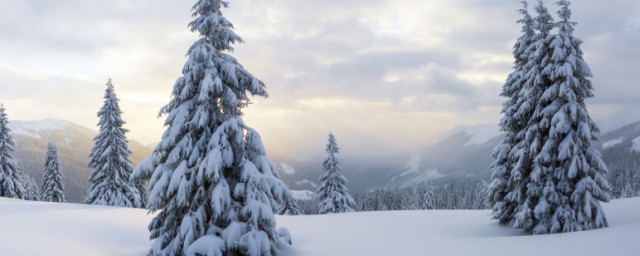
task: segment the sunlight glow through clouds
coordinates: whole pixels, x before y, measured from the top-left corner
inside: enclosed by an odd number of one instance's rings
[[[235,30],[247,43],[234,45],[236,51],[232,54],[246,68],[266,84],[270,98],[252,98],[253,104],[244,110],[246,123],[260,132],[268,149],[281,152],[321,151],[328,130],[334,131],[346,149],[367,151],[374,147],[395,149],[420,148],[439,139],[441,135],[459,124],[499,123],[502,99],[498,96],[512,64],[511,48],[519,33],[518,1],[506,0],[351,0],[347,1],[251,0],[233,0],[223,14],[235,25]],[[182,68],[187,50],[197,37],[187,29],[192,1],[152,0],[128,1],[23,0],[19,1],[0,1],[0,55],[0,100],[13,120],[59,118],[94,129],[107,78],[112,77],[121,104],[130,138],[145,144],[158,141],[163,131],[164,117],[157,119],[159,108],[168,103],[172,87]],[[575,33],[585,40],[583,51],[595,75],[596,97],[588,107],[596,120],[606,127],[640,120],[640,114],[629,114],[628,108],[640,108],[640,88],[628,81],[640,81],[640,74],[632,71],[640,64],[636,54],[640,40],[637,35],[640,1],[573,1],[574,18],[579,23]],[[546,1],[549,8],[555,11],[552,1]]]

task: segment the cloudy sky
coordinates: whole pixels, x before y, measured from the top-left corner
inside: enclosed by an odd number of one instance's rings
[[[512,63],[511,47],[521,28],[517,25],[519,3],[514,0],[336,0],[233,0],[223,14],[235,24],[236,31],[247,42],[236,46],[235,55],[245,67],[268,85],[270,98],[258,99],[245,112],[245,121],[260,131],[269,150],[281,153],[321,152],[328,130],[335,132],[343,148],[350,151],[419,148],[428,145],[459,124],[498,123],[502,99],[498,95]],[[157,118],[158,110],[168,102],[170,91],[184,63],[186,50],[197,38],[187,29],[192,1],[160,0],[55,0],[0,0],[0,99],[13,120],[63,119],[94,128],[97,121],[96,112],[101,105],[107,77],[113,79],[122,107],[130,138],[145,143],[158,141],[163,130],[162,119]],[[596,97],[588,102],[591,114],[605,131],[640,119],[640,21],[640,1],[624,0],[579,0],[572,6],[577,27],[576,35],[584,40],[585,58],[593,70]],[[555,11],[552,1],[547,0],[550,10]]]

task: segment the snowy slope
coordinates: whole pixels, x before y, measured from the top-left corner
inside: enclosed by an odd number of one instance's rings
[[[15,135],[22,135],[31,137],[36,138],[40,138],[40,134],[44,131],[51,130],[59,130],[64,129],[69,126],[69,123],[61,120],[51,119],[44,119],[46,120],[22,121],[16,121],[10,122],[10,127]]]
[[[40,184],[46,149],[49,141],[56,143],[61,160],[62,170],[66,185],[65,192],[67,200],[71,202],[82,202],[88,188],[88,178],[90,170],[87,166],[89,153],[93,143],[93,139],[97,132],[93,129],[87,128],[64,120],[48,119],[46,120],[24,121],[10,121],[9,125],[16,142],[16,157],[22,167],[25,174],[31,176]],[[129,147],[133,151],[132,160],[135,164],[151,155],[151,149],[146,147],[135,141],[129,140]]]
[[[492,139],[496,137],[501,135],[500,128],[497,124],[483,124],[481,125],[468,126],[466,125],[461,125],[453,129],[453,132],[456,133],[462,132],[467,136],[468,140],[464,146],[480,145],[487,142]]]
[[[604,206],[610,222],[610,228],[576,233],[535,236],[528,236],[510,228],[502,227],[491,221],[489,211],[422,211],[374,212],[308,216],[277,216],[278,225],[289,228],[293,236],[294,250],[299,255],[439,255],[510,256],[515,255],[530,256],[578,255],[582,256],[597,255],[633,256],[639,255],[638,238],[640,234],[640,197],[615,201]],[[100,255],[144,255],[150,244],[146,227],[151,218],[144,210],[69,204],[39,203],[0,198],[0,255],[63,255],[67,256],[81,255],[85,256]]]
[[[294,199],[299,200],[311,200],[316,198],[316,193],[308,190],[291,190],[292,195]]]
[[[341,153],[340,159],[345,177],[349,180],[348,184],[350,192],[356,194],[389,187],[405,187],[428,180],[435,181],[439,180],[466,179],[476,180],[487,179],[490,175],[491,152],[496,144],[500,141],[502,134],[496,124],[472,125],[474,126],[462,125],[458,126],[442,136],[438,142],[415,152],[383,152],[384,154],[361,157],[353,157],[353,152],[345,151]],[[319,156],[311,160],[299,160],[281,155],[273,154],[271,158],[279,169],[280,176],[292,189],[301,190],[315,190],[317,186],[316,182],[322,173],[322,160],[324,156]]]
[[[613,139],[602,143],[602,147],[605,149],[607,149],[617,145],[623,142],[624,140],[623,136],[622,138]]]
[[[640,137],[637,138],[636,138],[632,141],[632,145],[630,150],[633,152],[640,152]]]
[[[148,240],[147,224],[150,218],[144,210],[71,204],[32,202],[0,198],[0,255],[22,255],[26,256],[47,255],[88,255],[144,255],[151,244]]]

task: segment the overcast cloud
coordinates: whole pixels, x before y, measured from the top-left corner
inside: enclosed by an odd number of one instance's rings
[[[320,1],[298,0],[232,0],[223,14],[235,25],[236,31],[247,42],[236,46],[235,55],[244,66],[268,85],[270,95],[269,99],[254,99],[255,103],[246,110],[246,122],[260,131],[269,149],[281,153],[322,151],[327,131],[335,131],[345,151],[353,151],[389,146],[395,149],[419,148],[427,145],[458,124],[498,123],[500,106],[503,101],[498,95],[512,63],[511,47],[520,30],[517,23],[519,2],[511,0],[457,0],[447,1],[425,0],[330,0]],[[0,0],[0,102],[4,102],[11,119],[22,120],[50,118],[64,119],[94,128],[107,78],[113,78],[131,138],[146,143],[159,140],[163,119],[156,119],[159,108],[168,102],[170,90],[185,60],[184,55],[196,36],[187,30],[192,1],[158,0],[114,0],[110,1],[76,0]],[[590,100],[587,108],[605,131],[640,119],[640,87],[636,84],[640,77],[640,2],[625,0],[602,1],[582,0],[573,4],[574,20],[578,22],[576,35],[584,40],[583,52],[594,73],[595,98]],[[546,1],[550,9],[556,11],[551,1]]]

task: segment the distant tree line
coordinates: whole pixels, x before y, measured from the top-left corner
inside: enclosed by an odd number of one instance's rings
[[[628,198],[633,197],[640,196],[640,166],[636,166],[623,168],[616,166],[610,168],[610,172],[608,178],[610,184],[612,189],[611,196],[616,199],[621,198]]]
[[[436,184],[429,182],[418,183],[412,186],[397,188],[385,188],[366,193],[354,194],[355,207],[354,211],[386,211],[409,210],[426,210],[437,209],[460,210],[468,210],[489,209],[490,206],[487,200],[487,191],[488,183],[484,181],[477,182],[473,181],[450,180]],[[298,200],[298,206],[301,214],[306,215],[318,214],[318,199],[311,199],[309,200]]]

